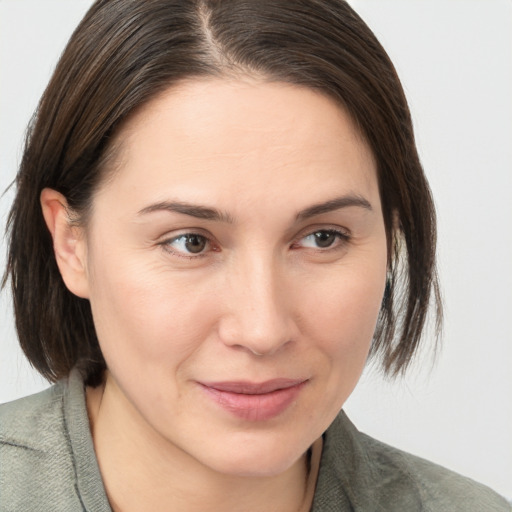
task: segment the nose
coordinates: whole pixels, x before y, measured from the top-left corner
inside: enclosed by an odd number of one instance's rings
[[[223,343],[229,346],[245,350],[255,355],[260,356],[272,355],[296,338],[297,330],[292,313],[292,295],[286,285],[286,276],[278,264],[270,258],[253,254],[246,258],[242,258],[230,270],[227,276],[224,300],[224,313],[219,323],[219,334]]]

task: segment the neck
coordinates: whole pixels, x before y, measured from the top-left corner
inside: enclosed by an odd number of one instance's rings
[[[114,385],[108,383],[101,387],[87,390],[87,403],[95,450],[107,495],[114,511],[118,512],[171,510],[178,512],[256,511],[297,512],[303,508],[307,475],[306,459],[305,455],[284,472],[270,476],[243,476],[220,473],[202,464],[151,428],[124,397],[120,396]]]

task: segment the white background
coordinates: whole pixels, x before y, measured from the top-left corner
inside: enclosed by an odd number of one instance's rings
[[[512,246],[512,1],[504,0],[352,0],[352,4],[373,29],[396,64],[410,102],[423,163],[432,186],[438,209],[440,238],[439,257],[446,312],[444,344],[433,366],[427,352],[404,379],[390,384],[368,370],[345,408],[358,427],[375,437],[439,463],[485,483],[512,499]],[[91,0],[0,0],[0,192],[14,179],[25,127],[64,45]],[[31,370],[18,349],[7,293],[0,294],[0,403],[42,389],[46,384]],[[0,200],[0,226],[4,225],[12,194],[7,192]],[[5,242],[1,243],[0,265],[4,267]]]

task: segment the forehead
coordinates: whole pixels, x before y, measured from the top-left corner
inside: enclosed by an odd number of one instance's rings
[[[148,194],[165,196],[183,193],[195,195],[194,199],[203,199],[221,186],[227,198],[244,191],[255,194],[268,187],[277,188],[288,195],[310,193],[312,201],[321,200],[331,187],[341,187],[346,191],[371,195],[376,193],[376,167],[370,149],[343,108],[320,92],[284,83],[211,79],[184,82],[165,91],[140,109],[125,125],[117,136],[120,149],[116,176],[113,180],[118,191],[133,192],[136,187],[139,197]]]

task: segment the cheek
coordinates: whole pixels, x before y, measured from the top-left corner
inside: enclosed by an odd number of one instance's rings
[[[169,365],[175,365],[189,356],[205,338],[214,321],[215,311],[214,294],[208,292],[208,283],[203,283],[201,292],[188,280],[181,278],[176,274],[156,270],[135,262],[124,264],[118,257],[116,265],[103,264],[94,277],[94,284],[91,302],[96,329],[102,350],[107,361],[118,366],[135,364],[141,369],[164,361]]]
[[[307,342],[307,361],[313,361],[316,370],[314,401],[317,410],[315,428],[319,423],[324,429],[332,422],[354,389],[360,377],[366,362],[382,300],[385,285],[386,263],[384,250],[383,264],[378,259],[376,265],[362,264],[345,264],[334,271],[330,270],[316,275],[314,280],[308,280],[307,285],[296,296],[300,297],[301,327],[302,336]]]
[[[325,332],[328,339],[343,341],[347,343],[357,342],[362,339],[370,339],[373,335],[384,292],[385,282],[385,265],[382,270],[376,269],[364,269],[360,271],[356,269],[344,269],[338,276],[334,275],[328,276],[323,280],[319,280],[314,287],[310,287],[309,292],[303,295],[304,299],[302,309],[310,320],[310,327],[320,332]]]
[[[346,388],[349,393],[357,381],[366,361],[381,306],[385,285],[386,265],[384,256],[382,264],[345,266],[338,274],[327,276],[323,279],[318,279],[307,294],[302,294],[303,299],[301,310],[304,314],[302,330],[306,337],[316,342],[316,346],[323,353],[328,365],[332,385],[338,388]]]

